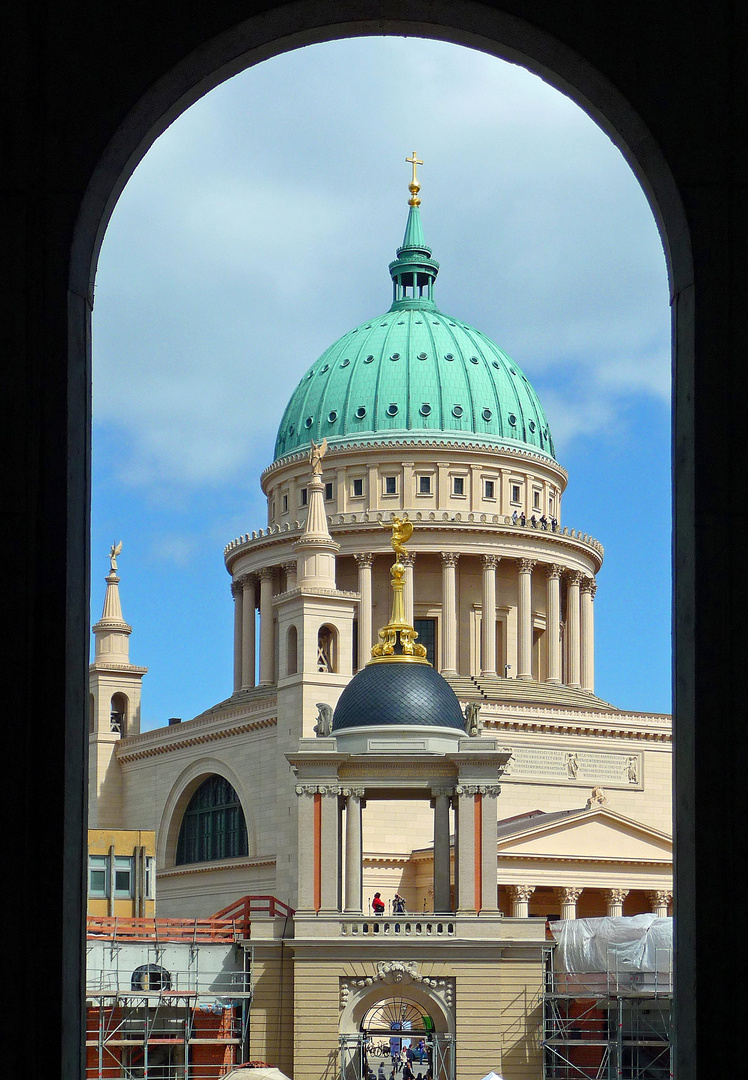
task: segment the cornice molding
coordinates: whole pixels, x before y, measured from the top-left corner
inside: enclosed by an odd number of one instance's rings
[[[176,738],[140,748],[136,746],[123,746],[121,742],[117,749],[117,760],[122,763],[127,763],[201,744],[209,743],[254,731],[275,727],[277,723],[277,717],[272,717],[211,731],[203,731],[183,739]],[[166,732],[175,730],[167,728]],[[140,735],[132,738],[139,739]]]
[[[266,866],[276,866],[276,858],[264,856],[251,859],[239,859],[234,861],[224,860],[208,863],[185,865],[158,870],[156,874],[157,880],[187,876],[202,873],[217,871],[224,871],[228,869],[247,869]]]

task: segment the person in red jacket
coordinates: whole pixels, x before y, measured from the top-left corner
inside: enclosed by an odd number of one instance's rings
[[[372,907],[375,915],[380,916],[385,912],[385,904],[381,897],[380,893],[376,891],[372,903]]]

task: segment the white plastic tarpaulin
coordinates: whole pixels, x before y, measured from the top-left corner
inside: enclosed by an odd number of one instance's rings
[[[554,966],[556,970],[572,974],[616,972],[666,972],[672,965],[673,921],[672,917],[660,918],[651,913],[638,916],[566,920],[557,921],[550,924],[551,931],[558,944]]]
[[[224,1080],[289,1080],[289,1078],[278,1069],[273,1067],[240,1067],[232,1070],[221,1079]]]

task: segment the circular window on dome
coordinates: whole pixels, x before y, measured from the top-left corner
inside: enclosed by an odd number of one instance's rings
[[[343,368],[348,367],[350,363],[350,359],[346,358],[341,362],[340,367]]]
[[[462,406],[458,404],[455,404],[452,409],[452,413],[454,417],[459,418],[463,416],[464,410]]]
[[[494,360],[492,363],[492,365],[495,369],[499,370],[500,369],[500,365],[498,361]]]
[[[334,423],[337,419],[338,415],[337,411],[334,410],[329,413],[328,418],[328,423]]]
[[[517,418],[515,414],[511,413],[510,413],[508,417],[509,424],[513,426],[516,426],[517,422]]]
[[[366,416],[366,408],[363,406],[361,406],[356,409],[355,417],[360,420]]]
[[[473,364],[477,365],[479,362],[478,358],[474,356],[470,357],[470,362]]]
[[[445,354],[445,360],[446,360],[450,362],[454,361],[454,355],[452,354]]]
[[[312,369],[307,375],[307,380],[311,379],[314,374],[314,372]]]
[[[529,430],[534,433],[536,429],[536,425],[534,421],[530,420],[529,423]]]
[[[423,403],[419,410],[420,414],[425,417],[429,415],[432,411],[430,403]]]
[[[482,411],[482,416],[485,421],[490,421],[492,418],[492,411],[485,407]]]
[[[400,358],[400,354],[396,352],[392,354],[390,358],[392,362],[393,361],[398,361]]]
[[[510,367],[510,369],[509,369],[511,374],[516,375],[516,371],[514,368]]]
[[[312,418],[311,416],[306,418],[305,423],[305,427],[309,429],[312,425],[313,421],[313,416]]]
[[[370,354],[365,358],[364,363],[368,364],[374,361],[374,356]]]
[[[325,364],[320,370],[320,374],[325,373],[329,370],[329,364]]]
[[[398,405],[395,403],[391,403],[386,410],[386,414],[391,417],[394,417],[398,412]]]
[[[399,320],[401,321],[398,321],[397,325],[404,325],[404,321],[403,320]]]
[[[424,361],[428,358],[426,353],[424,352],[423,352],[418,354],[418,359]]]

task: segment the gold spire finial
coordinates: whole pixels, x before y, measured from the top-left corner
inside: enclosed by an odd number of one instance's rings
[[[405,568],[400,559],[406,552],[405,545],[413,533],[413,523],[407,519],[394,516],[390,524],[382,522],[383,527],[392,529],[391,544],[396,556],[396,560],[391,569],[391,583],[393,591],[392,609],[389,623],[379,631],[379,642],[372,649],[372,662],[393,661],[409,661],[428,664],[425,647],[417,643],[418,635],[413,626],[406,620],[404,600],[404,582]]]
[[[419,206],[421,201],[417,196],[421,186],[418,182],[417,177],[417,166],[424,163],[417,158],[416,152],[414,149],[412,157],[404,159],[412,165],[412,179],[409,188],[411,195],[409,202],[409,206]]]

